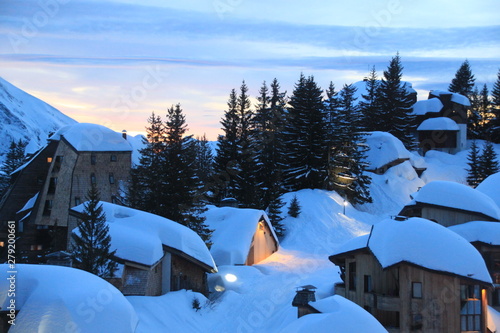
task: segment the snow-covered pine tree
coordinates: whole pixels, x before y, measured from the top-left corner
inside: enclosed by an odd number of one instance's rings
[[[339,112],[334,123],[334,137],[333,144],[330,151],[329,168],[330,188],[334,190],[352,203],[363,203],[372,201],[369,191],[370,178],[363,173],[367,166],[364,160],[365,148],[363,134],[359,131],[361,120],[359,109],[355,104],[355,96],[356,88],[351,85],[345,85],[339,94]]]
[[[468,168],[466,169],[467,173],[467,183],[474,188],[480,183],[481,179],[479,167],[479,149],[475,140],[473,140],[470,149],[469,153],[467,157],[468,163],[467,162]]]
[[[467,119],[467,138],[472,139],[479,139],[481,138],[480,134],[481,114],[480,110],[481,98],[480,94],[477,87],[476,85],[469,97],[471,106],[468,112]]]
[[[461,65],[457,71],[448,88],[450,92],[458,93],[466,97],[470,97],[473,91],[475,79],[474,75],[472,73],[468,60],[466,59]]]
[[[109,234],[109,228],[106,223],[106,217],[103,211],[99,193],[95,185],[93,185],[87,194],[87,200],[84,204],[84,209],[78,224],[77,232],[72,232],[72,254],[74,258],[78,263],[78,267],[93,274],[104,278],[113,277],[114,273],[117,268],[117,263],[111,260],[116,251],[111,251],[111,238]]]
[[[493,143],[490,141],[486,141],[484,145],[480,156],[478,159],[478,163],[479,175],[480,179],[479,183],[481,182],[489,176],[500,171],[498,157],[494,149]]]
[[[166,135],[165,128],[162,119],[153,112],[151,116],[147,119],[148,126],[146,128],[146,137],[143,141],[146,146],[140,150],[140,157],[139,164],[133,167],[131,171],[131,179],[127,191],[127,202],[130,207],[142,210],[163,216],[166,215],[163,204],[164,200],[163,195],[165,192],[162,181],[163,167],[165,159],[164,155]]]
[[[275,232],[278,237],[281,238],[285,235],[285,228],[282,222],[283,219],[282,214],[282,207],[284,206],[284,202],[282,200],[280,196],[271,201],[266,211],[267,214]]]
[[[211,182],[213,176],[214,170],[214,165],[213,167],[214,159],[214,155],[211,147],[207,139],[205,133],[203,136],[196,139],[196,165],[197,175],[200,180],[205,187]]]
[[[238,131],[239,125],[239,119],[237,111],[238,103],[238,97],[235,89],[232,89],[227,103],[228,107],[224,114],[224,117],[221,121],[222,129],[224,134],[218,136],[218,143],[214,160],[214,173],[215,171],[214,181],[211,187],[214,195],[214,203],[219,203],[222,199],[235,196],[235,182],[238,171],[238,143],[239,135]]]
[[[284,177],[287,188],[292,191],[307,188],[325,188],[327,183],[328,152],[329,142],[326,119],[326,115],[325,108],[322,97],[322,90],[316,83],[313,76],[306,78],[301,74],[300,78],[294,89],[293,94],[290,99],[285,128],[284,133],[284,142],[287,149],[286,160],[286,166],[284,170]]]
[[[17,141],[11,141],[8,151],[6,155],[5,162],[1,165],[0,170],[0,199],[9,186],[10,185],[11,173],[20,167],[23,163],[25,159],[25,149],[28,142],[21,139]]]
[[[280,86],[276,78],[270,85],[270,91],[265,82],[260,89],[255,114],[252,120],[253,126],[256,157],[257,164],[256,181],[256,185],[259,189],[259,200],[257,208],[262,209],[266,208],[284,192],[284,186],[282,176],[282,171],[284,164],[284,156],[283,131],[285,120],[285,109],[286,102],[284,93],[280,91]]]
[[[296,218],[300,215],[301,211],[301,207],[298,199],[296,195],[294,195],[293,199],[292,199],[288,208],[288,215],[292,217]]]
[[[381,129],[380,121],[381,117],[380,115],[381,111],[380,106],[378,100],[378,93],[379,82],[375,68],[375,66],[373,66],[367,78],[365,78],[367,94],[362,94],[362,98],[359,102],[359,106],[361,115],[361,126],[360,130],[369,131],[375,131]]]
[[[384,73],[378,89],[378,98],[381,110],[380,117],[380,128],[377,130],[389,132],[402,141],[405,146],[408,150],[414,149],[416,145],[414,134],[416,128],[415,117],[412,112],[412,106],[415,101],[411,94],[407,90],[404,84],[401,80],[403,68],[399,54],[392,58],[388,67]]]
[[[256,177],[257,169],[256,150],[252,125],[253,112],[250,107],[251,105],[248,93],[248,88],[244,80],[240,88],[240,93],[237,102],[237,107],[238,125],[237,130],[238,136],[237,140],[238,156],[237,158],[238,172],[235,176],[235,197],[243,207],[257,208],[259,201],[259,197]]]
[[[163,180],[166,190],[165,197],[166,217],[187,226],[196,232],[209,246],[211,231],[204,223],[205,219],[202,212],[206,211],[205,203],[201,201],[203,187],[200,179],[197,175],[196,164],[196,140],[189,136],[185,136],[187,129],[186,119],[180,104],[168,108],[165,122],[166,138],[164,175]]]
[[[497,79],[494,84],[491,94],[490,116],[491,116],[490,120],[487,125],[487,135],[489,139],[496,143],[500,143],[500,68],[497,75]]]

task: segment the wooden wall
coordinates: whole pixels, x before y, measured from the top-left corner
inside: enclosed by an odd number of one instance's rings
[[[208,287],[206,273],[201,267],[186,260],[179,256],[172,254],[171,257],[171,291],[174,291],[182,289],[189,289],[204,294],[206,297],[208,294]]]
[[[257,263],[265,259],[278,250],[278,245],[271,232],[270,227],[263,218],[257,225],[252,241],[245,265],[252,265]]]

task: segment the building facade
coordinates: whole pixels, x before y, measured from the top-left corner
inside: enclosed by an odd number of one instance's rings
[[[130,175],[132,147],[123,135],[103,126],[91,124],[76,124],[63,128],[50,137],[47,146],[41,150],[30,160],[12,174],[11,186],[0,202],[0,221],[3,227],[8,221],[16,221],[16,245],[18,260],[22,262],[40,262],[47,253],[67,249],[70,239],[69,232],[77,226],[77,219],[69,215],[69,209],[85,201],[87,193],[93,184],[97,186],[102,200],[113,202],[119,201],[120,193]],[[4,226],[0,234],[0,242],[5,241],[7,234]]]

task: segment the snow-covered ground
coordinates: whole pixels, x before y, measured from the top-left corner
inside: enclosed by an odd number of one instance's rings
[[[301,206],[301,213],[298,218],[286,217],[284,222],[287,232],[278,252],[254,266],[219,266],[219,273],[210,275],[209,282],[212,289],[222,290],[212,294],[210,298],[188,291],[173,292],[159,297],[127,297],[134,307],[139,317],[138,333],[162,331],[166,329],[171,332],[281,332],[297,319],[297,309],[291,305],[297,287],[309,284],[316,286],[316,299],[323,299],[332,295],[334,284],[340,281],[338,268],[327,259],[346,241],[369,232],[372,225],[391,215],[397,214],[403,206],[411,201],[410,195],[432,180],[447,180],[465,184],[468,150],[454,155],[432,151],[424,159],[411,155],[411,162],[417,161],[428,168],[419,179],[409,160],[392,168],[383,175],[372,175],[371,191],[374,202],[360,207],[346,206],[344,215],[344,199],[336,193],[320,190],[305,190],[285,194],[283,198],[286,203],[284,212],[295,194]],[[201,309],[197,311],[192,307],[194,298],[200,301]],[[345,309],[345,316],[362,315]],[[496,152],[500,155],[500,145],[495,145]]]

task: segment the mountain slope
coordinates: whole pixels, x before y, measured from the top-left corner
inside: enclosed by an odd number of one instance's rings
[[[33,153],[41,147],[45,145],[49,133],[54,132],[63,126],[76,123],[76,121],[44,102],[37,98],[16,87],[0,77],[0,138],[2,139],[0,143],[0,161],[3,161],[4,156],[8,149],[11,141],[22,139],[28,141],[27,153]]]

